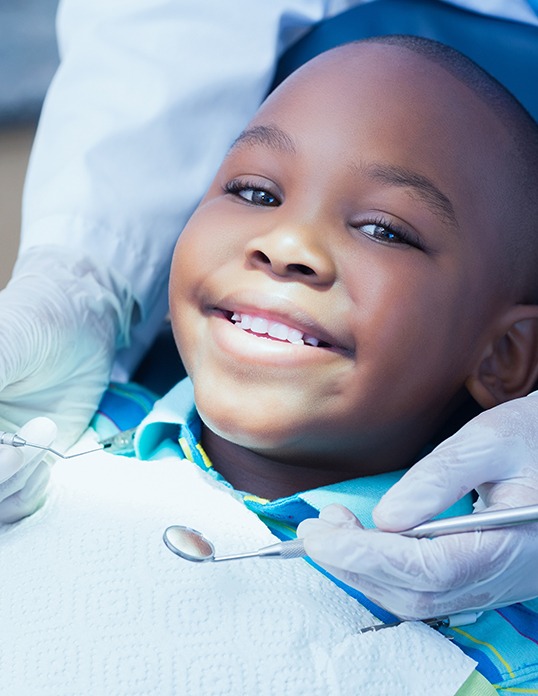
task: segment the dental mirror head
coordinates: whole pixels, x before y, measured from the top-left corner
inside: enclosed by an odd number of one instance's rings
[[[213,561],[215,554],[215,550],[213,544],[209,541],[198,531],[188,527],[179,525],[174,525],[169,527],[164,531],[163,540],[167,547],[175,554],[186,560],[196,562]]]

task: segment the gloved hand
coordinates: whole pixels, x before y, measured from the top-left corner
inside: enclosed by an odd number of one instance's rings
[[[10,523],[15,522],[35,512],[44,503],[49,476],[49,465],[45,458],[47,453],[40,449],[29,447],[14,447],[6,445],[0,445],[0,523]],[[21,437],[31,443],[50,447],[56,436],[57,431],[55,423],[48,418],[40,417],[31,420],[22,427],[18,432]]]
[[[13,278],[0,296],[0,429],[13,431],[36,415],[47,415],[53,418],[59,428],[58,447],[65,448],[75,441],[87,425],[109,380],[110,370],[115,352],[127,334],[133,301],[127,283],[105,269],[97,269],[97,264],[73,251],[50,245],[29,248],[17,262]]]
[[[479,492],[477,511],[538,504],[538,391],[532,395],[506,403],[479,415],[410,469],[408,473],[385,494],[373,512],[374,522],[381,531],[363,529],[353,514],[341,505],[331,505],[321,511],[319,519],[306,520],[298,527],[298,535],[303,537],[307,554],[330,572],[400,618],[417,619],[504,605],[538,596],[538,523],[485,532],[476,532],[425,539],[415,539],[389,533],[408,529],[432,518],[474,488]]]

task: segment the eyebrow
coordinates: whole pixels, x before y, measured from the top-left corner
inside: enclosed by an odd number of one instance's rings
[[[259,145],[289,154],[296,154],[297,152],[293,139],[285,132],[276,126],[269,125],[267,126],[255,126],[243,131],[237,138],[232,145],[230,149],[232,149],[243,144],[250,145]]]
[[[427,177],[418,173],[400,166],[381,163],[372,163],[363,168],[352,165],[352,170],[364,172],[371,178],[389,185],[412,189],[416,194],[432,211],[436,215],[455,227],[459,227],[453,206],[449,198]],[[291,136],[275,125],[260,125],[244,130],[233,143],[230,150],[243,144],[248,146],[259,145],[288,154],[297,155],[297,149]]]
[[[452,203],[448,197],[427,177],[405,168],[394,165],[375,163],[367,165],[365,169],[368,176],[375,180],[391,185],[412,189],[423,202],[438,216],[455,227],[459,226]]]

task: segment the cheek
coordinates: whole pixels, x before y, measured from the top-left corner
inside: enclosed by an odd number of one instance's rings
[[[177,316],[181,317],[182,307],[186,300],[186,289],[189,285],[190,277],[194,270],[194,265],[188,261],[193,257],[190,251],[188,236],[180,238],[175,248],[171,266],[169,286],[169,301],[172,323],[174,330],[177,322]]]
[[[239,221],[236,206],[224,205],[222,201],[216,200],[207,202],[195,212],[181,234],[176,247],[174,259],[182,271],[185,267],[191,274],[202,277],[230,260],[243,257],[245,244],[252,231],[251,227]]]
[[[359,346],[362,350],[362,357],[380,368],[388,378],[399,380],[403,374],[413,373],[417,379],[423,374],[429,373],[461,357],[455,353],[458,336],[462,334],[461,323],[462,306],[461,279],[455,274],[448,273],[426,257],[390,249],[380,249],[385,253],[370,255],[369,263],[357,262],[354,267],[352,280],[348,279],[354,312]]]
[[[440,305],[441,297],[433,281],[434,274],[420,268],[421,264],[413,261],[406,263],[406,253],[395,250],[382,248],[380,244],[371,253],[351,256],[343,279],[355,313],[357,326],[367,327],[362,339],[389,342],[398,338],[411,338],[409,328],[429,322],[435,315],[433,307]]]
[[[189,296],[193,294],[203,280],[212,269],[221,265],[225,255],[221,245],[222,239],[218,223],[202,209],[198,209],[193,215],[182,232],[177,242],[172,260],[170,282],[170,307],[176,306],[187,300]]]
[[[197,226],[189,223],[180,236],[175,248],[171,266],[169,289],[169,300],[171,323],[176,344],[187,369],[190,362],[189,357],[192,351],[190,346],[195,337],[196,329],[193,313],[193,294],[201,281],[200,272],[203,265],[198,261],[201,252],[199,247],[202,242],[199,235]]]

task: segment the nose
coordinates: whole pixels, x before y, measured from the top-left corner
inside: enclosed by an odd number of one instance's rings
[[[315,285],[329,285],[334,282],[336,270],[329,248],[324,245],[323,240],[318,240],[315,231],[304,228],[291,226],[275,228],[264,234],[256,236],[247,243],[245,252],[248,263],[253,267],[271,274],[279,278],[300,281]]]

